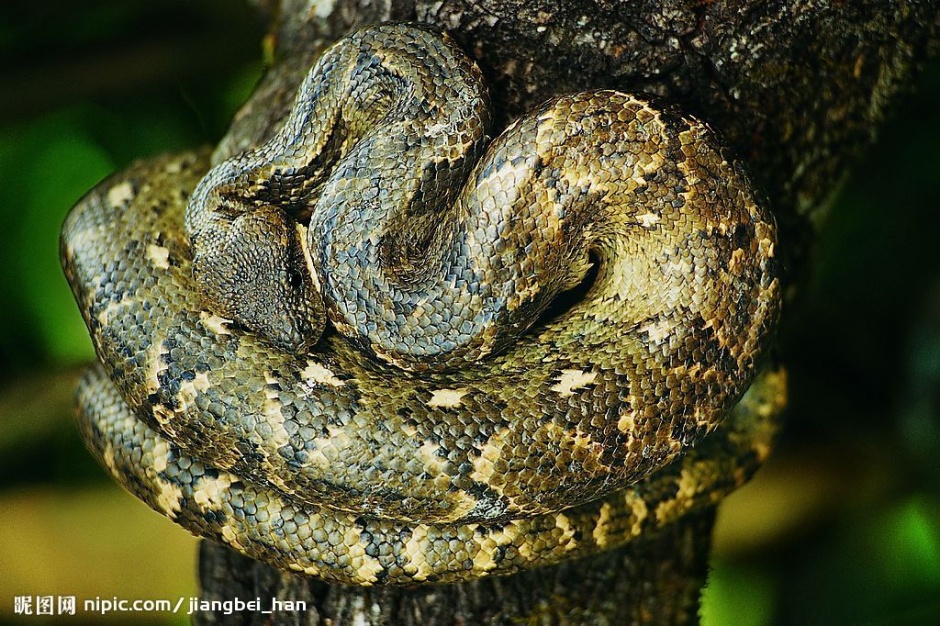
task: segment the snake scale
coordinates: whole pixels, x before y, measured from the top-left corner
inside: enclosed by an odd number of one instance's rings
[[[774,223],[746,175],[703,122],[623,93],[599,90],[555,98],[510,125],[491,142],[488,97],[479,71],[449,37],[417,25],[385,24],[354,33],[327,50],[302,82],[289,115],[264,143],[212,166],[203,153],[164,156],[141,162],[99,184],[71,211],[62,230],[62,262],[99,357],[79,386],[79,425],[87,445],[114,477],[137,496],[184,527],[282,568],[352,584],[451,582],[545,564],[622,544],[719,497],[741,482],[739,459],[767,453],[766,415],[780,408],[784,376],[775,370],[756,376],[781,307]]]

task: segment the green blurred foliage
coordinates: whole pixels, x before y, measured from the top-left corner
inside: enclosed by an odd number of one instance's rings
[[[91,358],[91,345],[62,276],[57,253],[59,227],[69,207],[102,178],[134,159],[165,151],[186,149],[217,140],[237,107],[247,96],[260,73],[260,23],[248,5],[223,1],[122,3],[112,0],[79,3],[52,2],[43,4],[11,2],[0,9],[0,55],[9,61],[0,75],[9,99],[0,100],[0,209],[8,227],[0,231],[0,290],[5,306],[0,307],[0,380],[44,366],[68,366]],[[124,57],[133,63],[110,62]]]
[[[714,561],[702,613],[705,624],[940,624],[940,332],[940,250],[935,240],[940,224],[940,63],[933,63],[919,79],[917,92],[902,99],[875,146],[863,156],[821,229],[811,274],[799,299],[787,309],[780,349],[791,371],[792,400],[789,420],[776,459],[820,457],[820,474],[836,459],[845,495],[802,515],[800,524],[755,546],[719,555]],[[73,379],[60,373],[92,358],[91,344],[59,268],[57,234],[68,208],[99,180],[138,157],[215,142],[260,73],[260,28],[249,7],[224,0],[127,3],[99,0],[82,4],[10,2],[0,9],[0,80],[10,100],[0,100],[0,214],[7,226],[0,231],[0,502],[27,489],[74,489],[78,485],[109,485],[82,449],[63,404],[46,404],[46,397],[65,397]],[[796,494],[819,485],[772,467],[750,487],[781,490],[780,507],[794,506]],[[4,546],[0,544],[0,592],[4,586]],[[9,610],[10,599],[0,595],[0,620]]]
[[[765,626],[772,623],[772,615],[777,598],[776,586],[771,573],[764,568],[745,565],[732,565],[718,561],[713,562],[701,609],[702,624],[707,625]]]

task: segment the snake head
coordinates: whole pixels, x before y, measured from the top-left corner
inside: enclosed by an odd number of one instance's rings
[[[316,286],[314,275],[309,272],[303,247],[306,238],[298,233],[296,224],[287,217],[282,209],[268,205],[230,217],[223,214],[206,222],[190,236],[194,248],[193,272],[211,311],[226,317],[271,341],[277,348],[294,353],[304,352],[316,343],[323,332],[325,324],[324,308]]]

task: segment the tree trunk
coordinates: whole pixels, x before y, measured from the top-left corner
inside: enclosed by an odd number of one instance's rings
[[[355,28],[388,20],[420,21],[446,30],[479,62],[490,84],[499,127],[551,96],[596,87],[655,94],[680,105],[721,132],[766,191],[780,226],[782,254],[788,263],[791,287],[806,264],[806,249],[815,225],[855,155],[871,140],[890,103],[908,86],[920,63],[939,48],[940,3],[875,0],[776,2],[749,0],[626,0],[538,3],[528,0],[444,1],[396,0],[263,0],[260,5],[270,18],[268,49],[274,62],[252,99],[245,105],[216,151],[216,161],[242,150],[268,135],[286,113],[296,85],[324,46]],[[705,577],[714,505],[605,555],[506,577],[414,589],[344,587],[283,573],[206,540],[201,546],[200,575],[204,599],[269,598],[307,602],[307,612],[196,614],[197,623],[409,624],[504,623],[573,624],[684,623],[697,621],[698,596]],[[741,463],[748,475],[758,464]]]

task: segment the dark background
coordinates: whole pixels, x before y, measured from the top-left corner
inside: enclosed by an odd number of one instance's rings
[[[76,624],[101,619],[80,610],[84,598],[159,599],[195,594],[194,539],[114,486],[83,449],[71,420],[71,392],[81,365],[93,359],[91,345],[58,265],[58,230],[69,207],[101,178],[136,158],[215,142],[262,72],[262,25],[252,7],[228,0],[122,2],[102,0],[3,3],[0,12],[0,236],[0,623],[12,617],[15,596],[75,595],[80,605]],[[940,63],[934,61],[920,74],[912,91],[899,98],[875,142],[845,181],[832,181],[838,194],[820,229],[811,272],[786,312],[780,347],[790,372],[792,405],[777,451],[755,480],[723,504],[715,537],[715,554],[703,610],[706,624],[940,624],[940,242]],[[117,619],[185,624],[185,616],[147,613],[110,616]]]

